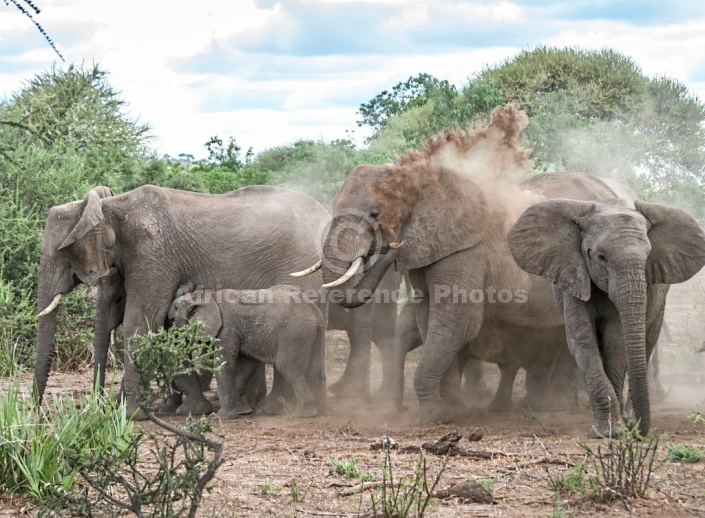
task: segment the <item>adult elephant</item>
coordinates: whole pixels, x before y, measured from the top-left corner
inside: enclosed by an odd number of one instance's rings
[[[458,356],[458,373],[462,372],[464,380],[463,390],[459,394],[457,388],[460,380],[452,368],[446,374],[442,390],[445,402],[458,406],[481,397],[484,387],[483,378],[485,362],[497,364],[500,370],[500,381],[494,396],[488,407],[492,411],[508,411],[513,409],[513,386],[520,367],[526,371],[526,393],[522,400],[522,404],[533,410],[552,411],[574,408],[577,396],[574,375],[577,367],[567,346],[565,330],[561,327],[546,330],[528,327],[500,326],[489,323],[482,327],[478,336],[462,349]],[[415,305],[421,301],[413,301],[404,306],[398,318],[394,344],[395,360],[387,394],[392,394],[397,410],[403,410],[404,366],[406,355],[412,350],[424,344],[416,323]]]
[[[414,384],[423,420],[446,421],[454,417],[456,411],[441,398],[441,380],[463,348],[478,336],[483,325],[529,327],[539,330],[555,330],[563,325],[563,317],[557,306],[550,282],[519,269],[510,253],[505,233],[524,207],[543,197],[563,197],[588,200],[614,197],[615,193],[606,184],[581,175],[551,175],[553,187],[544,191],[528,192],[506,180],[515,173],[527,170],[528,152],[518,146],[518,133],[527,122],[526,116],[507,105],[494,110],[490,126],[470,133],[449,132],[428,143],[421,152],[408,152],[394,164],[356,166],[335,197],[333,220],[323,247],[323,278],[331,292],[331,300],[352,308],[365,303],[387,269],[397,261],[399,268],[408,269],[412,285],[421,292],[425,303],[416,305],[416,318],[425,347],[415,374]]]
[[[608,199],[581,201],[566,199],[553,199],[536,203],[526,210],[508,232],[510,250],[518,265],[525,270],[544,277],[556,285],[556,298],[564,315],[569,346],[579,366],[591,401],[594,427],[597,434],[607,436],[618,432],[621,426],[622,392],[626,372],[629,377],[630,399],[642,436],[650,430],[650,405],[647,372],[647,365],[661,329],[669,285],[685,281],[697,273],[705,263],[705,235],[696,221],[681,209],[634,200]],[[528,187],[540,189],[546,178],[536,177],[525,182]]]
[[[80,281],[93,286],[115,266],[123,278],[126,297],[123,326],[126,348],[130,337],[162,326],[177,288],[190,281],[196,285],[217,288],[250,289],[266,288],[279,283],[291,283],[289,272],[299,270],[319,257],[322,226],[330,219],[324,208],[309,195],[271,186],[250,186],[224,195],[209,195],[150,186],[144,186],[115,197],[107,188],[97,188],[88,192],[83,200],[52,207],[46,221],[41,256],[38,295],[40,313],[35,371],[36,396],[40,403],[50,371],[56,322],[55,309],[62,295],[72,290]],[[135,392],[135,373],[133,365],[126,356],[124,383],[128,414],[141,418]],[[315,273],[296,282],[301,288],[315,290],[320,286],[320,277]],[[321,391],[325,392],[324,351],[319,351]],[[183,388],[187,396],[201,392],[198,383]]]
[[[395,329],[398,310],[397,300],[401,281],[401,273],[390,270],[384,276],[372,301],[358,308],[348,309],[336,304],[329,304],[327,330],[345,330],[350,344],[350,354],[344,372],[339,379],[328,388],[336,397],[355,399],[371,400],[370,383],[371,359],[371,341],[378,347],[382,364],[383,381],[391,377]]]
[[[93,385],[103,392],[105,383],[105,370],[108,359],[108,353],[117,329],[124,321],[126,295],[123,277],[116,268],[112,267],[107,275],[98,280],[96,294],[96,316],[94,324],[94,353],[93,357],[94,365],[94,372]],[[159,410],[163,412],[194,412],[199,405],[204,413],[210,412],[211,403],[200,394],[209,389],[213,376],[212,371],[205,370],[197,375],[201,393],[196,394],[197,400],[181,407],[183,401],[181,392],[175,384],[173,393]],[[266,395],[266,381],[263,363],[258,369],[252,389],[248,395],[254,403]],[[179,287],[175,295],[176,298],[196,288],[191,283]]]

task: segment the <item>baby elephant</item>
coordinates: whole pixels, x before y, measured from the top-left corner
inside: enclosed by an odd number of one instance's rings
[[[245,398],[246,388],[257,363],[249,359],[271,364],[291,385],[296,397],[299,417],[311,417],[318,414],[317,405],[324,409],[325,401],[316,401],[326,397],[317,388],[315,398],[311,388],[320,385],[318,378],[323,365],[326,324],[324,316],[318,308],[297,286],[278,285],[268,289],[254,290],[196,290],[174,299],[168,315],[174,325],[181,326],[198,321],[204,322],[200,332],[204,339],[217,337],[218,363],[225,364],[216,375],[221,406],[217,414],[221,419],[233,419],[253,411]],[[266,413],[272,413],[279,403],[271,393],[257,407]]]

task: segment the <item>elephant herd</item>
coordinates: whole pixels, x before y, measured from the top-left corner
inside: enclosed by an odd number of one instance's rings
[[[336,395],[357,394],[369,399],[370,340],[379,346],[383,363],[383,385],[376,397],[402,406],[404,359],[409,350],[424,345],[413,380],[422,418],[432,422],[453,420],[462,406],[458,389],[462,365],[479,360],[498,364],[502,375],[492,408],[506,408],[518,368],[526,369],[528,403],[538,406],[545,396],[569,394],[576,367],[582,376],[593,412],[593,434],[609,437],[620,430],[624,408],[623,390],[627,377],[632,408],[643,435],[651,428],[647,365],[660,331],[669,285],[690,279],[705,263],[705,235],[695,220],[680,209],[639,201],[626,185],[580,173],[541,173],[520,181],[497,180],[503,172],[524,169],[529,152],[506,152],[516,135],[502,122],[522,114],[510,105],[496,109],[485,132],[499,135],[500,160],[468,160],[483,153],[476,134],[455,149],[467,160],[449,161],[437,141],[420,152],[408,152],[392,164],[356,166],[335,196],[332,216],[309,195],[271,186],[250,186],[222,195],[206,195],[146,185],[115,197],[107,187],[92,188],[82,200],[51,208],[48,215],[42,245],[38,292],[39,319],[35,371],[36,394],[40,402],[51,366],[58,300],[81,282],[99,287],[96,327],[96,375],[102,383],[110,331],[122,321],[125,339],[162,326],[218,316],[208,333],[217,337],[226,366],[217,376],[222,418],[234,417],[251,409],[244,392],[263,362],[275,364],[274,394],[292,386],[302,416],[324,412],[328,388],[324,366],[324,328],[346,328],[351,342],[351,354],[343,378],[329,389]],[[126,357],[123,385],[127,413],[143,418],[135,392],[135,368]],[[197,412],[203,394],[197,375],[178,382],[185,395],[181,412]],[[403,274],[408,282],[409,301],[397,316],[396,297]],[[195,297],[228,299],[214,309],[192,304]],[[199,287],[174,301],[180,286]],[[265,297],[266,303],[248,303],[242,296]],[[267,411],[273,399],[271,394],[259,402]]]

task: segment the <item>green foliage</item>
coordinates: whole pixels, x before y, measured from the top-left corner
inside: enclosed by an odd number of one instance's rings
[[[393,87],[392,93],[385,91],[366,104],[360,106],[360,113],[372,115],[357,123],[370,125],[376,132],[368,141],[372,152],[391,158],[409,147],[418,147],[422,142],[448,128],[464,127],[469,123],[486,116],[495,107],[504,102],[502,94],[492,83],[482,84],[471,83],[463,87],[460,92],[446,81],[440,81],[426,74],[421,74],[416,78],[412,78]]]
[[[597,476],[589,478],[590,484],[589,496],[596,501],[610,501],[616,498],[644,498],[651,482],[655,466],[656,455],[660,438],[653,436],[645,439],[639,432],[636,423],[626,427],[614,438],[606,438],[607,446],[605,453],[599,445],[596,451],[584,443],[578,443],[585,451]]]
[[[262,495],[266,495],[270,493],[281,493],[283,489],[282,487],[274,483],[272,477],[266,477],[265,481],[262,488],[261,493]]]
[[[138,397],[142,408],[148,412],[156,410],[159,401],[167,399],[172,394],[172,382],[181,376],[185,376],[207,370],[216,371],[223,366],[215,364],[216,348],[211,346],[216,339],[205,343],[199,337],[199,330],[203,323],[199,322],[189,326],[164,328],[131,338],[129,345],[129,352],[138,374]]]
[[[253,166],[260,170],[270,171],[269,183],[307,193],[320,202],[330,210],[332,206],[332,200],[347,176],[354,166],[361,162],[361,156],[350,140],[340,139],[329,143],[306,140],[300,140],[291,145],[273,148],[262,153],[253,161]]]
[[[363,482],[372,480],[372,476],[368,473],[363,473],[357,463],[358,459],[355,457],[350,457],[347,461],[338,459],[334,457],[329,457],[328,462],[334,469],[337,474],[349,477]]]
[[[554,474],[548,473],[549,479],[549,483],[551,490],[559,494],[586,494],[589,487],[595,485],[590,483],[587,487],[585,483],[589,481],[585,464],[581,464],[568,468],[563,474]]]
[[[382,482],[380,487],[371,493],[372,515],[388,518],[404,518],[411,517],[422,518],[433,501],[432,495],[446,467],[446,460],[441,466],[435,478],[431,482],[429,478],[427,456],[422,448],[414,472],[411,476],[395,478],[394,471],[394,461],[391,451],[391,442],[387,440],[385,444],[385,451],[384,464],[382,468]]]
[[[410,109],[425,105],[431,98],[451,100],[457,95],[456,89],[445,80],[440,80],[426,73],[422,73],[417,76],[408,79],[393,86],[391,91],[385,90],[368,102],[361,105],[358,112],[363,118],[356,123],[360,126],[366,125],[376,130],[384,128],[392,117],[396,116]]]
[[[138,386],[141,409],[146,412],[148,418],[168,433],[152,433],[142,428],[129,440],[116,447],[107,446],[79,450],[70,459],[72,469],[87,483],[92,491],[70,491],[59,494],[46,505],[44,511],[74,516],[120,515],[128,510],[138,516],[170,517],[183,516],[195,517],[201,502],[204,489],[222,463],[222,444],[207,438],[213,430],[206,416],[198,420],[189,419],[185,427],[181,428],[161,420],[150,411],[170,393],[173,383],[180,375],[213,367],[214,349],[197,341],[200,324],[134,336],[130,342],[130,349],[139,381]],[[190,362],[184,363],[183,358],[190,358]]]
[[[91,456],[95,450],[124,448],[129,442],[132,434],[132,423],[124,419],[124,412],[118,412],[113,401],[104,399],[95,392],[82,397],[78,404],[71,395],[53,399],[48,409],[36,409],[25,393],[18,378],[9,378],[6,390],[0,389],[0,491],[27,493],[41,500],[68,491],[78,480],[70,460],[74,455]]]
[[[669,459],[674,462],[691,463],[696,463],[703,459],[703,449],[699,446],[683,444],[676,444],[670,443],[667,448]]]
[[[188,169],[188,173],[199,186],[198,190],[212,194],[222,194],[249,185],[260,185],[268,183],[270,172],[252,165],[253,153],[251,148],[246,151],[244,158],[241,158],[241,149],[234,138],[230,137],[226,145],[219,137],[213,136],[205,145],[209,153],[208,159],[196,162]]]
[[[34,360],[34,349],[36,334],[36,305],[27,292],[17,289],[13,284],[5,282],[0,277],[0,377],[13,376],[32,364]]]

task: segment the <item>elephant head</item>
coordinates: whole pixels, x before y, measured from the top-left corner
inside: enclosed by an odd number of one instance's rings
[[[621,322],[632,403],[642,434],[648,432],[650,425],[650,408],[648,395],[646,345],[647,286],[651,284],[671,284],[685,281],[698,272],[705,263],[705,235],[695,220],[681,209],[637,201],[633,210],[624,201],[615,199],[593,202],[555,199],[534,204],[523,213],[508,232],[510,250],[519,267],[530,273],[543,276],[564,292],[589,304],[595,288],[605,292],[616,308]]]
[[[333,217],[323,245],[322,276],[326,287],[337,287],[343,291],[344,297],[331,300],[347,307],[356,307],[368,301],[388,268],[397,260],[405,269],[421,268],[453,253],[474,246],[483,236],[486,217],[484,195],[468,178],[460,180],[460,173],[421,161],[411,161],[398,165],[361,165],[353,169],[335,198]]]
[[[199,330],[199,339],[206,341],[218,336],[223,324],[223,319],[221,309],[214,292],[207,290],[196,290],[177,297],[172,304],[169,310],[168,317],[169,321],[175,326],[182,327],[191,323],[201,322],[202,326]]]
[[[70,291],[81,282],[94,286],[102,276],[107,275],[114,261],[115,232],[108,226],[103,224],[102,199],[114,195],[108,187],[96,187],[88,192],[81,201],[73,202],[51,208],[46,222],[41,252],[38,286],[38,303],[39,315],[36,360],[35,365],[35,397],[41,402],[51,365],[53,353],[53,341],[56,328],[56,309],[62,296]]]

